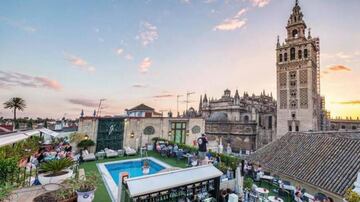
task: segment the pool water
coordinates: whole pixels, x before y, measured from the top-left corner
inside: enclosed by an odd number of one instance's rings
[[[132,161],[117,163],[109,164],[105,165],[106,168],[109,172],[113,179],[116,185],[119,181],[119,173],[122,172],[128,172],[129,176],[129,178],[140,177],[138,176],[143,176],[142,169],[142,165],[143,167],[144,160],[135,160],[137,161]],[[148,174],[154,174],[166,168],[162,166],[149,159],[147,160],[150,166],[150,173]]]

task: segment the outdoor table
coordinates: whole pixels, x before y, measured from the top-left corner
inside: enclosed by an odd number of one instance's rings
[[[187,158],[188,166],[191,162],[191,158],[194,156],[188,153],[186,154],[185,154],[182,156]]]
[[[269,190],[265,188],[258,187],[258,188],[255,189],[255,190],[257,193],[266,195],[269,194]]]
[[[275,198],[275,196],[269,196],[268,199],[270,202],[284,202],[283,199],[279,198],[280,197]]]

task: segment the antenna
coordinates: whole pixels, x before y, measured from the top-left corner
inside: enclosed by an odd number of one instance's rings
[[[186,95],[186,111],[188,111],[189,95],[190,96],[191,94],[195,94],[195,92],[187,92]]]
[[[100,99],[98,108],[97,113],[97,117],[100,117],[102,107],[101,109],[101,106],[102,102],[106,100],[107,99]]]

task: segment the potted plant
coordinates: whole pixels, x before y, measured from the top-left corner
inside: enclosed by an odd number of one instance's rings
[[[83,177],[79,177],[78,179],[73,179],[71,180],[72,188],[76,191],[77,195],[77,201],[80,202],[90,202],[94,199],[96,188],[97,185],[99,181],[99,177],[98,174],[90,172],[89,173],[89,174]]]
[[[65,158],[57,160],[52,160],[42,164],[41,163],[40,170],[44,172],[44,173],[39,174],[38,178],[41,184],[44,185],[52,183],[60,183],[67,179],[68,179],[73,175],[73,171],[68,167],[71,167],[74,163],[74,161],[68,158]]]
[[[89,147],[95,146],[95,142],[93,140],[89,139],[87,139],[80,141],[77,145],[77,147],[81,148],[86,149]]]
[[[55,191],[47,192],[38,196],[33,199],[33,202],[46,202],[50,201],[63,202],[76,202],[77,200],[77,196],[75,191],[71,188],[62,188],[60,189]]]

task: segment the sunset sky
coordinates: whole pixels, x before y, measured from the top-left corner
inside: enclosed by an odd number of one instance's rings
[[[176,94],[183,95],[188,91],[196,93],[190,96],[191,105],[198,106],[199,95],[206,93],[210,97],[216,98],[222,95],[224,89],[236,90],[259,94],[263,89],[276,95],[276,78],[275,49],[277,34],[283,42],[286,33],[285,27],[295,0],[120,0],[84,0],[74,1],[70,0],[52,1],[29,0],[25,1],[7,0],[0,3],[0,103],[14,96],[23,97],[27,103],[27,109],[17,116],[60,118],[65,115],[70,118],[78,117],[82,108],[88,116],[96,109],[100,98],[105,98],[103,115],[123,114],[125,109],[143,103],[160,110],[176,110]],[[360,0],[299,0],[307,25],[312,29],[312,36],[319,36],[321,41],[321,93],[326,97],[327,107],[333,116],[360,116],[360,27]],[[0,108],[0,116],[11,117],[12,111]],[[180,111],[185,109],[184,97],[180,98]]]

